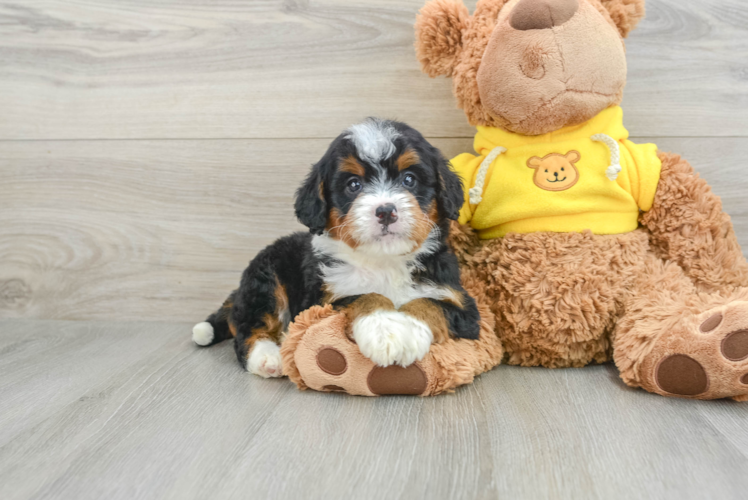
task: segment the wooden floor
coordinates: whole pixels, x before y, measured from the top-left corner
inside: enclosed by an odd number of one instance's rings
[[[370,399],[297,391],[288,380],[263,381],[240,370],[228,343],[201,351],[191,344],[188,330],[233,289],[245,264],[262,246],[295,229],[291,197],[303,175],[340,130],[369,115],[401,119],[417,127],[449,156],[471,149],[473,131],[455,105],[448,79],[427,79],[414,58],[412,25],[421,0],[0,0],[0,499],[265,498],[747,498],[748,487],[748,403],[671,400],[624,387],[612,366],[557,370],[499,367],[453,395],[428,399],[397,397]],[[748,248],[748,3],[743,0],[648,0],[648,16],[627,41],[629,80],[624,101],[625,123],[636,142],[653,142],[690,160],[721,196],[744,248]]]
[[[559,370],[500,367],[453,394],[434,398],[398,397],[369,398],[298,391],[288,380],[264,380],[241,371],[229,342],[204,350],[191,344],[188,324],[129,323],[5,320],[0,329],[0,498],[124,499],[305,498],[436,498],[451,499],[500,498],[645,498],[742,499],[748,488],[748,413],[744,404],[728,401],[706,402],[669,399],[624,387],[612,366]]]

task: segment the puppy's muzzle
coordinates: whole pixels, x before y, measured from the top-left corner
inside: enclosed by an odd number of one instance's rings
[[[379,223],[387,226],[397,221],[398,217],[396,208],[394,204],[389,203],[380,206],[376,208],[375,213]]]

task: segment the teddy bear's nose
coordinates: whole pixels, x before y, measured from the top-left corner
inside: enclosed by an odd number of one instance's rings
[[[578,0],[521,0],[515,7],[512,12],[510,18],[510,25],[515,29],[520,30],[549,29],[563,24],[573,17],[579,7]]]

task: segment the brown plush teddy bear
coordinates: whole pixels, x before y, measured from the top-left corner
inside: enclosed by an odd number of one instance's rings
[[[363,394],[394,392],[432,394],[455,387],[501,361],[522,366],[576,367],[613,360],[626,384],[663,395],[704,399],[725,398],[748,400],[748,266],[719,199],[688,163],[677,155],[659,152],[655,146],[629,142],[619,106],[626,80],[624,40],[644,14],[644,0],[480,0],[472,17],[460,0],[432,0],[422,9],[416,23],[416,51],[426,74],[451,76],[455,97],[472,125],[477,126],[474,154],[462,154],[451,162],[464,181],[466,201],[451,240],[462,265],[464,286],[483,306],[484,323],[479,343],[435,346],[414,374],[392,373],[379,385],[371,380],[381,378],[369,360],[356,357],[355,345],[339,344],[349,379],[320,368],[319,353],[348,327],[330,311],[311,311],[305,321],[297,322],[284,349],[284,370],[301,386]],[[500,344],[487,331],[493,324]],[[399,386],[409,383],[418,388],[409,391]],[[466,376],[456,376],[459,364]]]

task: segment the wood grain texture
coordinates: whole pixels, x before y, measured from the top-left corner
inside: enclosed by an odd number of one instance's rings
[[[470,150],[473,131],[455,105],[448,79],[429,79],[420,72],[413,50],[413,20],[425,0],[65,0],[12,0],[0,4],[0,318],[98,319],[94,322],[0,319],[0,499],[381,498],[616,498],[743,499],[748,489],[748,416],[743,403],[672,400],[624,387],[613,366],[558,370],[499,367],[453,395],[429,399],[402,397],[371,399],[299,391],[287,380],[262,380],[240,370],[229,343],[203,350],[190,342],[190,325],[212,311],[236,284],[249,259],[271,240],[301,227],[293,220],[292,195],[303,175],[341,130],[369,114],[401,119],[417,127],[450,157]],[[648,16],[627,42],[629,81],[624,102],[627,125],[638,142],[652,141],[689,159],[711,184],[732,216],[742,245],[748,245],[748,181],[744,174],[748,129],[748,6],[743,0],[648,0]]]
[[[404,119],[432,137],[469,137],[473,132],[456,106],[448,79],[430,79],[421,73],[413,50],[413,22],[424,0],[222,0],[218,2],[169,0],[154,3],[147,0],[25,0],[0,3],[0,139],[184,138],[331,138],[347,125],[370,115]],[[648,0],[648,16],[628,40],[629,81],[625,101],[628,123],[635,134],[655,136],[743,136],[748,126],[748,114],[739,111],[748,105],[748,8],[743,0]]]
[[[189,141],[64,141],[0,142],[0,181],[4,194],[0,199],[0,316],[57,319],[94,319],[176,321],[201,321],[238,285],[241,272],[258,251],[278,237],[304,228],[294,220],[292,195],[311,164],[321,157],[329,142],[322,140],[221,140]],[[748,180],[743,174],[744,138],[686,139],[653,138],[663,149],[681,152],[709,180],[731,214],[742,245],[748,247],[748,205],[745,198]],[[470,139],[437,139],[433,142],[449,156],[472,149]]]
[[[191,344],[188,324],[168,324],[7,320],[0,322],[0,488],[0,498],[90,499],[317,498],[406,499],[544,498],[743,499],[748,485],[748,414],[740,403],[724,401],[705,402],[669,399],[624,387],[612,365],[561,370],[500,367],[453,394],[433,398],[399,397],[367,398],[299,391],[288,380],[264,380],[240,370],[229,342],[203,350]]]

